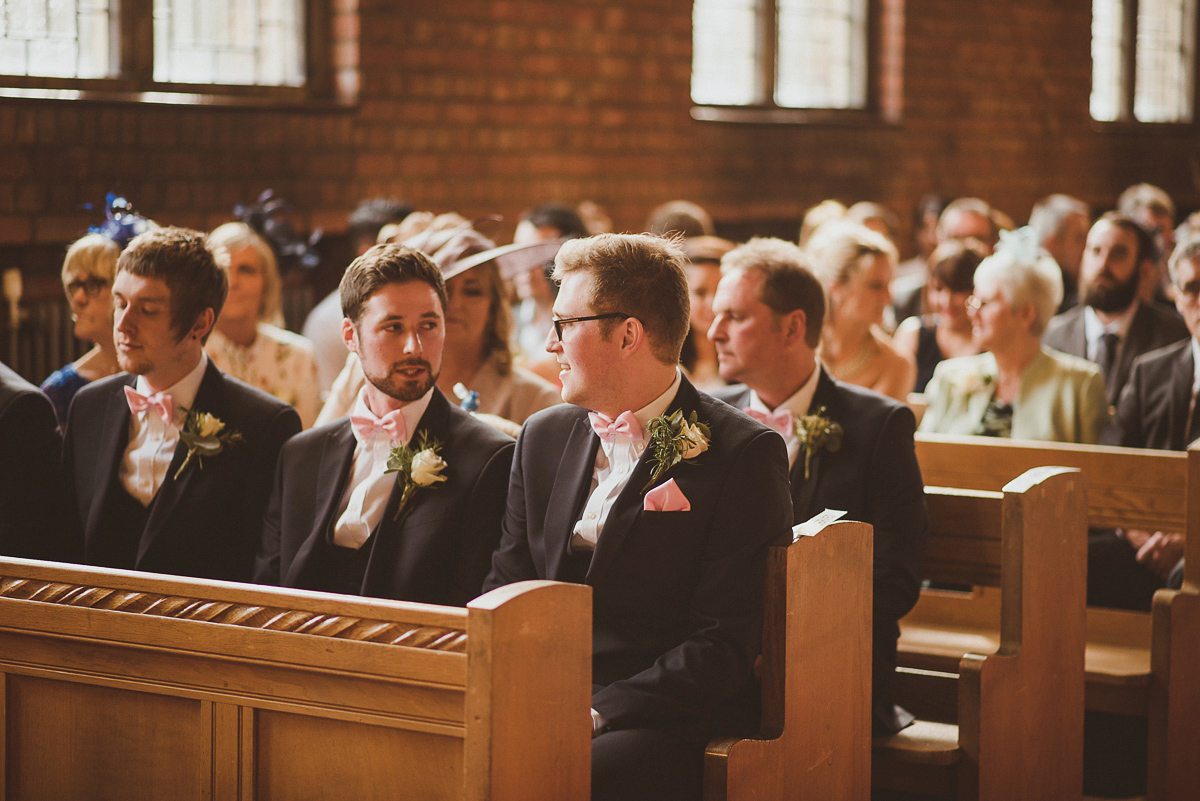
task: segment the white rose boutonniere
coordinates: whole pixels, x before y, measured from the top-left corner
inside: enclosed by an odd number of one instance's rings
[[[213,415],[186,409],[186,415],[184,424],[180,431],[180,438],[188,449],[184,460],[174,477],[177,481],[194,457],[197,461],[199,468],[203,469],[203,458],[219,455],[226,446],[242,440],[241,432],[225,430],[225,423]]]
[[[681,409],[669,415],[661,415],[652,419],[647,426],[650,441],[652,473],[649,480],[643,489],[643,493],[656,483],[661,476],[681,461],[690,461],[708,450],[711,434],[708,425],[697,420],[697,415],[695,411],[685,420]]]
[[[953,385],[959,394],[970,396],[986,391],[990,388],[995,378],[993,374],[977,368],[966,372],[956,378]]]
[[[402,494],[394,519],[398,519],[413,493],[418,489],[428,487],[447,480],[442,473],[448,465],[440,455],[441,443],[423,431],[416,437],[416,446],[401,444],[391,450],[385,473],[398,473],[397,481],[402,488]]]

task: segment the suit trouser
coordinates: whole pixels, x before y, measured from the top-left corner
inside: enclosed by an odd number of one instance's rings
[[[704,748],[664,732],[650,729],[630,729],[605,732],[592,740],[592,801],[700,801],[702,796]]]

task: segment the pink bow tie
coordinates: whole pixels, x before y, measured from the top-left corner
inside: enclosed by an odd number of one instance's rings
[[[749,416],[774,430],[786,439],[794,434],[794,419],[791,411],[785,408],[780,408],[770,413],[747,407],[746,412]]]
[[[142,394],[127,385],[124,389],[128,405],[133,414],[138,414],[151,409],[156,412],[166,426],[172,425],[174,406],[172,395],[165,393],[155,393],[148,396]]]
[[[378,435],[385,436],[394,442],[403,442],[407,437],[407,426],[401,410],[397,409],[387,413],[382,417],[377,419],[366,415],[350,415],[349,419],[360,440],[366,442]]]
[[[646,439],[641,425],[632,412],[624,411],[615,420],[601,413],[589,412],[589,417],[593,429],[602,441],[609,442],[625,441],[633,443],[641,443]]]

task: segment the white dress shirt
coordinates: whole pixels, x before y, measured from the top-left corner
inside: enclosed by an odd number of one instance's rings
[[[1139,301],[1135,300],[1128,308],[1109,323],[1102,322],[1093,308],[1085,305],[1084,312],[1084,326],[1087,358],[1091,361],[1096,362],[1098,358],[1101,338],[1104,334],[1112,333],[1118,335],[1119,343],[1124,341],[1133,318],[1138,308]]]
[[[119,478],[126,491],[144,506],[148,506],[166,479],[179,439],[179,430],[185,421],[187,412],[193,405],[208,364],[208,357],[202,352],[197,366],[177,383],[157,394],[170,394],[174,408],[172,425],[166,424],[152,408],[131,415],[128,442],[119,469]],[[144,377],[138,375],[134,388],[138,393],[148,397],[155,394]]]
[[[399,444],[408,444],[429,404],[433,391],[433,387],[421,398],[402,407],[401,413],[406,425],[407,436],[403,443],[393,441],[384,434],[378,433],[364,441],[357,430],[351,426],[357,443],[353,457],[350,476],[339,504],[333,535],[333,542],[340,546],[358,549],[367,539],[381,519],[397,476],[385,472],[390,451]],[[380,420],[365,404],[365,389],[360,391],[350,414]]]
[[[777,409],[786,409],[792,413],[793,420],[808,414],[819,378],[821,365],[817,364],[804,384],[796,392],[777,407]],[[800,451],[800,444],[793,425],[788,436],[784,436],[789,460],[789,468],[794,465]],[[756,391],[751,390],[748,408],[765,413],[776,411],[767,407],[761,400]]]
[[[574,527],[572,541],[573,547],[589,550],[594,548],[604,524],[617,498],[627,483],[645,449],[648,439],[648,431],[644,440],[636,443],[627,441],[608,442],[601,440],[597,453],[589,497],[584,508],[582,517]],[[677,370],[674,380],[667,390],[650,403],[633,413],[644,432],[650,420],[664,413],[674,399],[681,383],[681,375]]]

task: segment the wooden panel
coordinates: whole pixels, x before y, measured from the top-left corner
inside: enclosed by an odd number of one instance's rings
[[[211,719],[204,716],[200,701],[36,678],[10,675],[7,680],[7,767],[8,801],[61,801],[65,799],[120,799],[124,801],[211,798],[209,750]]]
[[[462,741],[455,738],[292,714],[258,711],[256,718],[256,801],[325,801],[332,797],[364,801],[430,801],[461,798],[462,770]]]

